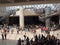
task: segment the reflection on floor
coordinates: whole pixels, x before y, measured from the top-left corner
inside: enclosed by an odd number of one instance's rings
[[[15,40],[1,40],[0,38],[0,45],[17,45],[17,41]]]

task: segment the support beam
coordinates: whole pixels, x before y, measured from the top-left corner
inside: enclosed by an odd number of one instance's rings
[[[60,24],[60,13],[59,15],[59,26]]]
[[[10,3],[14,3],[15,0],[6,0],[9,1]]]
[[[20,26],[23,30],[24,26],[24,20],[23,9],[24,8],[20,7],[20,13],[19,18],[20,22]]]
[[[60,9],[58,10],[59,20],[59,26],[60,24]]]
[[[46,7],[45,10],[45,17],[47,17],[51,15],[51,8],[50,7]],[[49,18],[45,20],[45,24],[47,28],[48,27],[50,30],[50,18]]]
[[[0,7],[3,6],[3,7],[8,6],[12,6],[23,5],[29,5],[40,4],[60,4],[60,1],[56,1],[58,0],[54,1],[36,1],[32,2],[34,1],[29,2],[31,1],[26,2],[22,2],[12,3],[5,3],[1,4],[0,2]]]
[[[19,11],[16,12],[16,15],[19,15],[19,22],[20,28],[24,29],[24,19],[23,8],[21,5]]]

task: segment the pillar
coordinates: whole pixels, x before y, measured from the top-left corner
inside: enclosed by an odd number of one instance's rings
[[[10,17],[6,16],[5,21],[5,22],[8,26],[9,22],[9,18]]]
[[[16,15],[20,16],[19,17],[19,24],[20,28],[22,28],[23,30],[24,26],[24,18],[23,11],[23,7],[21,5],[19,8],[19,11],[16,11]]]
[[[60,13],[59,13],[59,25],[60,25]],[[59,11],[60,12],[60,11]]]
[[[24,18],[23,11],[23,7],[20,7],[20,11],[19,20],[19,24],[22,29],[24,28]]]
[[[50,14],[51,16],[51,8],[49,7],[45,7],[45,17],[49,16]],[[50,28],[50,18],[47,18],[45,21],[45,26],[49,28]]]
[[[60,9],[58,7],[57,11],[59,16],[59,27],[60,25]]]

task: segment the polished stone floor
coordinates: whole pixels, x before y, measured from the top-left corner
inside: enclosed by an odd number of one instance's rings
[[[0,35],[0,45],[17,45],[17,41],[19,38],[24,39],[23,37],[25,34],[26,32],[26,36],[30,38],[30,39],[35,37],[33,36],[37,34],[37,35],[40,34],[44,34],[42,35],[46,36],[48,35],[44,32],[41,32],[40,28],[39,30],[38,28],[36,33],[25,31],[20,31],[19,34],[16,33],[16,29],[12,35],[10,31],[7,35],[7,40],[2,40],[1,37],[1,32]],[[58,31],[50,31],[50,35],[54,35],[56,38],[60,39],[60,30],[56,30]]]

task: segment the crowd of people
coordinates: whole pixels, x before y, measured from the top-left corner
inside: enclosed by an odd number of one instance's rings
[[[25,35],[24,36],[24,40],[22,40],[19,38],[17,45],[56,45],[60,45],[60,40],[58,39],[53,35],[52,36],[48,34],[46,37],[44,35],[40,35],[39,33],[39,36],[35,35],[34,38],[33,40],[33,37],[30,41],[29,39],[30,38]],[[22,43],[23,43],[24,44],[22,44]]]
[[[53,35],[52,36],[48,33],[49,34],[45,37],[42,33],[41,36],[39,33],[39,36],[35,35],[34,38],[33,37],[30,41],[29,36],[28,38],[25,34],[24,36],[24,40],[23,40],[19,38],[17,45],[60,45],[60,40],[58,39]],[[19,34],[19,31],[23,29],[19,28],[19,26],[17,26],[13,25],[15,26],[10,27],[12,26],[8,27],[10,26],[4,27],[4,26],[0,28],[2,35],[2,40],[6,40],[7,35],[11,29],[11,34],[13,34],[13,30],[12,27],[15,27],[17,30],[17,34]],[[35,25],[32,26],[30,25],[26,26],[25,26],[23,30],[23,31],[27,31],[25,30],[30,31],[36,33],[36,29],[41,28],[41,32],[42,31],[48,32],[49,30],[47,27],[40,25],[39,26]]]
[[[7,33],[9,33],[11,31],[11,34],[13,34],[14,30],[16,30],[17,34],[19,34],[19,32],[21,29],[22,31],[30,31],[34,33],[36,33],[36,29],[39,29],[40,28],[42,32],[45,31],[46,33],[49,33],[49,29],[46,27],[42,25],[26,25],[23,30],[22,30],[23,29],[16,25],[13,25],[13,26],[2,26],[2,27],[0,27],[1,33],[2,33],[2,39],[4,39],[5,36],[5,39],[6,39],[6,35],[7,35]],[[15,29],[14,29],[15,28]]]

